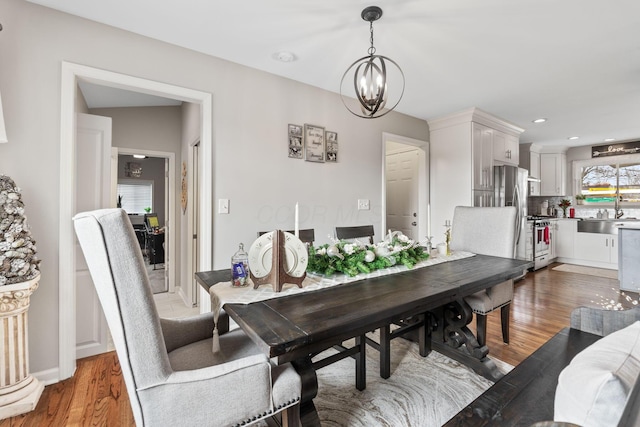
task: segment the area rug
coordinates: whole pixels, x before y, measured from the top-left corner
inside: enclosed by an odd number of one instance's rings
[[[445,423],[494,383],[476,374],[469,368],[434,351],[424,358],[419,355],[417,344],[401,339],[392,340],[391,377],[385,380],[379,377],[378,352],[367,346],[366,388],[363,392],[355,389],[355,360],[348,358],[318,370],[318,395],[314,400],[322,426],[379,427],[437,427]],[[497,365],[502,369],[511,370],[512,366],[498,361]],[[334,350],[328,350],[318,357],[329,355]]]
[[[589,275],[612,279],[618,279],[618,270],[612,270],[592,267],[582,266],[570,264],[562,264],[551,269],[556,271],[567,272]]]

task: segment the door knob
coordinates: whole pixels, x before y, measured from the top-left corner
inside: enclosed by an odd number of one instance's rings
[[[417,222],[415,221],[410,224],[413,226],[417,226]]]

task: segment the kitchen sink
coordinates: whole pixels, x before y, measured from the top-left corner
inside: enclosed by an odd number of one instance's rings
[[[628,227],[640,228],[640,220],[624,218],[622,219],[584,219],[577,222],[577,231],[580,232],[606,234],[618,234],[618,228],[623,226]]]

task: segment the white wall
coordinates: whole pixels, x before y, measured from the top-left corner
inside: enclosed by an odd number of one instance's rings
[[[383,131],[428,141],[429,131],[425,121],[394,113],[377,120],[358,119],[345,110],[338,95],[289,80],[52,10],[20,0],[2,0],[0,8],[4,29],[0,37],[0,83],[9,143],[0,145],[0,172],[11,176],[22,189],[26,211],[42,262],[40,289],[34,294],[30,311],[30,359],[32,372],[55,371],[58,365],[58,260],[70,254],[58,254],[58,222],[72,219],[59,217],[60,106],[61,62],[67,61],[213,93],[214,198],[231,198],[231,214],[214,216],[214,268],[226,268],[238,242],[251,243],[258,230],[293,226],[293,205],[297,200],[301,206],[300,227],[314,227],[320,242],[337,225],[373,223],[379,228],[381,220],[381,135]],[[318,164],[287,158],[287,127],[289,123],[299,124],[310,123],[338,132],[340,155],[338,164]],[[356,211],[356,201],[360,198],[371,199],[371,211]]]

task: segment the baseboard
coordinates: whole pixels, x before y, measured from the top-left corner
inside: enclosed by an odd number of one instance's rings
[[[46,386],[60,382],[60,376],[59,369],[58,367],[46,370],[37,372],[32,372],[31,375],[38,379],[42,384]]]

